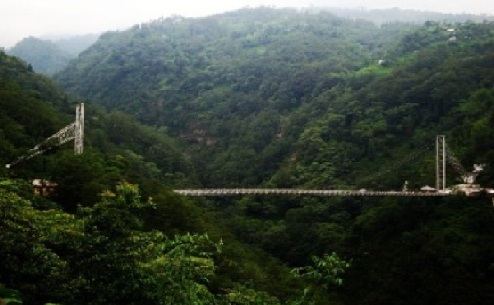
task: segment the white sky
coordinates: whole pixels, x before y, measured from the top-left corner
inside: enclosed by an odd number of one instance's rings
[[[134,24],[174,14],[190,17],[204,16],[250,6],[300,7],[319,6],[354,8],[388,8],[395,7],[452,13],[469,13],[494,15],[494,0],[345,0],[249,0],[144,0],[0,0],[0,47],[10,47],[23,38],[30,36],[37,36],[93,33],[126,28]]]

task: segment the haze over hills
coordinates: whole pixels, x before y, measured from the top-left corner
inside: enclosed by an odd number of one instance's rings
[[[4,0],[0,5],[0,28],[6,29],[0,36],[0,46],[10,47],[23,38],[29,36],[42,37],[47,34],[54,34],[75,33],[80,34],[113,30],[121,30],[134,24],[161,17],[168,17],[174,15],[181,15],[187,17],[202,17],[247,7],[270,6],[281,8],[286,7],[332,7],[336,6],[350,8],[387,9],[396,7],[427,11],[434,11],[448,13],[459,13],[494,14],[491,3],[487,0],[428,1],[424,0],[348,0],[344,2],[333,0],[234,0],[226,2],[222,0],[212,0],[205,3],[195,3],[191,1],[186,1],[170,3],[154,0],[128,1],[118,4],[120,9],[116,10],[114,4],[109,2],[100,3],[95,0],[79,1],[72,1],[59,5],[53,0],[47,0],[51,3],[42,5],[32,0]]]
[[[98,32],[98,34],[90,33],[92,34],[76,35],[64,35],[61,37],[52,37],[48,36],[43,38],[51,40],[55,44],[61,49],[75,57],[80,53],[96,42],[100,35]]]
[[[438,124],[441,119],[469,91],[460,91],[456,96],[440,97],[424,92],[424,98],[416,100],[369,81],[385,82],[395,74],[402,75],[397,80],[416,82],[416,91],[429,79],[439,87],[455,81],[436,69],[452,69],[463,62],[462,52],[472,52],[470,45],[487,38],[490,32],[490,23],[460,25],[431,22],[421,28],[410,24],[392,23],[379,27],[367,21],[342,19],[326,12],[308,13],[290,9],[282,10],[264,8],[243,10],[221,15],[196,19],[178,17],[156,20],[122,32],[107,33],[94,45],[56,77],[65,89],[100,103],[110,109],[120,109],[133,114],[144,123],[167,127],[175,135],[190,143],[190,149],[197,149],[197,168],[204,184],[211,186],[235,186],[274,182],[267,173],[274,174],[281,166],[295,170],[305,163],[302,177],[293,172],[290,179],[284,179],[283,185],[331,186],[352,184],[351,180],[342,179],[357,163],[351,161],[369,159],[368,151],[376,147],[391,144],[405,134],[412,138],[418,131],[407,129],[418,124]],[[346,138],[327,130],[327,136],[316,135],[329,141],[326,152],[320,150],[321,144],[309,145],[316,150],[311,155],[297,149],[298,145],[307,149],[308,129],[317,119],[335,121],[336,127],[344,117],[354,128]],[[392,104],[377,101],[374,110],[382,103],[382,112],[395,112],[395,119],[386,118],[380,127],[368,116],[364,101],[377,98],[382,91],[397,95],[384,98]],[[431,73],[415,79],[404,72],[414,65],[420,66],[429,60],[438,61],[426,67]],[[315,158],[318,162],[313,177],[307,174]],[[327,167],[325,179],[316,173],[323,167]],[[386,142],[380,137],[373,139],[373,134],[387,133]],[[348,142],[347,149],[340,153],[341,141]],[[434,52],[444,52],[443,59],[437,60]],[[412,54],[422,49],[433,55]],[[389,66],[377,66],[378,60],[385,60]],[[358,102],[345,105],[351,95]],[[360,91],[374,91],[369,95],[360,97]],[[286,163],[296,155],[296,164]],[[405,107],[392,99],[405,101]],[[442,94],[453,94],[454,90],[447,90]],[[333,118],[324,118],[329,110]],[[382,73],[377,79],[373,71]],[[312,113],[310,120],[304,113]],[[231,161],[235,166],[231,168],[227,166]]]
[[[61,147],[10,170],[0,169],[0,230],[0,255],[9,259],[0,261],[0,303],[5,297],[4,287],[20,291],[26,304],[50,303],[69,304],[237,304],[241,305],[322,304],[486,304],[494,303],[494,211],[491,200],[480,193],[478,197],[330,198],[307,196],[253,196],[199,199],[179,198],[170,188],[227,187],[401,190],[405,181],[410,191],[435,183],[434,138],[439,134],[445,135],[455,162],[447,167],[449,187],[460,182],[461,163],[468,171],[473,163],[487,164],[477,182],[483,186],[494,185],[494,22],[431,21],[421,24],[390,22],[379,24],[357,18],[346,19],[324,11],[263,8],[249,8],[202,18],[169,17],[138,24],[124,31],[108,32],[52,78],[64,89],[46,77],[39,76],[25,63],[0,51],[0,160],[12,160],[72,120],[74,102],[86,102],[86,151],[81,156],[72,155],[71,148]],[[60,184],[51,198],[33,197],[29,186],[5,177],[44,177]]]
[[[54,40],[54,41],[32,37],[28,37],[19,42],[13,47],[6,51],[10,54],[16,56],[31,64],[35,71],[48,75],[52,75],[57,72],[66,67],[69,61],[77,56],[81,52],[87,48],[96,41],[99,35],[95,34],[90,34],[86,35],[76,36]]]
[[[87,34],[83,35],[75,35],[43,36],[36,39],[44,40],[44,47],[41,41],[38,41],[34,44],[31,37],[18,42],[16,45],[8,50],[12,54],[20,57],[33,65],[36,71],[50,75],[62,69],[68,62],[71,59],[87,48],[97,40],[100,34]],[[326,11],[344,18],[368,20],[379,25],[391,22],[405,22],[415,24],[421,24],[427,21],[437,21],[451,23],[470,21],[475,22],[481,22],[485,20],[493,20],[492,16],[485,15],[463,14],[450,14],[402,9],[359,9],[328,7],[312,7],[300,9],[315,12],[322,11]],[[48,42],[52,42],[61,49],[57,50]],[[26,42],[31,40],[30,44]]]
[[[354,9],[333,7],[329,8],[322,7],[320,8],[311,8],[307,10],[319,10],[331,12],[341,17],[348,18],[369,20],[378,24],[381,24],[389,22],[402,22],[422,24],[428,21],[437,21],[451,23],[464,22],[468,21],[477,22],[481,22],[485,20],[490,21],[494,20],[494,16],[487,14],[469,14],[465,13],[461,14],[452,14],[429,11],[421,11],[409,9],[402,9],[398,8],[390,9]]]
[[[62,69],[67,64],[69,60],[75,57],[81,52],[86,49],[97,40],[100,34],[70,35],[65,34],[56,36],[42,36],[34,43],[33,37],[26,38],[19,42],[7,51],[21,58],[32,64],[36,71],[50,75]],[[450,14],[401,9],[356,9],[329,7],[312,7],[299,9],[312,12],[326,11],[344,18],[368,20],[379,25],[391,22],[405,22],[415,24],[421,24],[427,21],[437,21],[451,23],[470,21],[475,22],[481,22],[485,20],[492,20],[494,17],[486,15],[462,14]],[[57,50],[53,45],[49,43],[53,43],[60,48]]]

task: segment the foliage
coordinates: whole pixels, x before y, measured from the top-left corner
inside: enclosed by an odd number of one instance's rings
[[[247,186],[263,184],[290,186],[342,188],[370,183],[356,178],[376,171],[373,165],[402,156],[409,147],[401,147],[392,152],[406,138],[411,145],[421,147],[427,138],[432,140],[436,134],[452,125],[446,122],[440,126],[442,118],[453,112],[459,100],[467,98],[469,92],[488,87],[492,77],[489,66],[492,23],[453,23],[430,21],[421,26],[391,23],[379,27],[361,20],[349,21],[319,10],[302,12],[260,8],[241,10],[221,15],[198,19],[172,17],[138,25],[124,32],[107,33],[68,68],[55,76],[65,89],[92,99],[112,109],[117,108],[133,114],[142,122],[166,128],[170,134],[182,140],[199,183],[205,186]],[[370,182],[377,188],[398,188],[410,174],[419,178],[412,185],[416,188],[429,183],[430,177],[410,166],[401,177]]]
[[[479,15],[463,13],[451,14],[442,13],[430,11],[419,11],[411,9],[401,9],[396,7],[392,8],[375,9],[343,8],[338,8],[315,8],[315,10],[326,10],[344,18],[355,19],[363,19],[372,21],[378,24],[384,24],[396,22],[413,23],[419,25],[429,21],[442,21],[450,23],[463,23],[469,21],[481,22],[485,20],[489,20],[492,21],[492,16],[486,15]]]
[[[156,282],[158,283],[158,290],[163,292],[164,298],[160,301],[163,304],[209,304],[214,303],[215,296],[208,289],[207,285],[215,271],[215,266],[212,257],[221,251],[221,244],[216,244],[209,240],[208,235],[193,235],[188,234],[181,236],[176,236],[175,239],[165,242],[161,247],[164,254],[154,261],[150,263],[150,268],[153,272],[157,272]]]
[[[67,296],[67,292],[75,288],[78,279],[70,278],[68,264],[51,248],[65,238],[69,239],[78,237],[77,230],[79,223],[74,221],[74,217],[55,210],[43,211],[38,211],[33,208],[30,201],[26,200],[11,192],[0,189],[0,211],[1,215],[0,226],[0,244],[1,254],[0,281],[8,287],[18,290],[23,296],[23,300],[28,304],[41,303]]]
[[[116,192],[114,185],[123,179],[140,184],[143,197],[155,196],[156,209],[144,209],[134,229],[145,223],[144,231],[160,229],[167,236],[182,235],[192,231],[199,235],[205,231],[212,232],[216,241],[227,235],[229,243],[225,252],[218,257],[218,269],[214,276],[207,284],[208,290],[215,291],[214,299],[222,299],[218,292],[248,280],[254,280],[259,288],[269,282],[267,289],[289,298],[301,284],[284,287],[285,279],[271,283],[268,277],[287,278],[289,273],[278,262],[264,254],[250,250],[248,246],[240,243],[224,228],[220,230],[215,220],[206,218],[204,211],[167,190],[174,185],[192,185],[196,182],[189,163],[183,155],[175,140],[167,136],[164,128],[144,127],[130,116],[117,112],[108,113],[86,102],[85,153],[77,157],[64,146],[18,164],[7,171],[1,166],[1,174],[20,177],[41,177],[57,183],[56,192],[49,198],[33,197],[30,184],[2,180],[2,188],[29,200],[33,213],[55,211],[63,216],[66,211],[75,213],[77,221],[71,224],[79,227],[72,229],[73,234],[64,234],[52,245],[44,242],[39,247],[60,258],[45,262],[47,266],[60,264],[63,274],[55,277],[48,272],[39,276],[27,276],[35,283],[40,278],[51,278],[41,284],[24,283],[24,269],[20,268],[11,275],[19,278],[14,286],[7,282],[8,287],[24,287],[20,291],[27,292],[24,303],[41,303],[45,299],[57,300],[64,299],[69,303],[83,302],[91,298],[101,301],[112,295],[113,291],[125,289],[125,293],[131,293],[137,287],[129,288],[119,279],[113,282],[106,275],[110,273],[120,274],[122,279],[132,278],[131,282],[149,288],[141,291],[148,294],[141,299],[152,299],[156,297],[151,286],[158,287],[158,283],[146,281],[154,272],[144,266],[150,262],[139,264],[140,268],[129,274],[129,268],[137,262],[125,261],[127,256],[119,256],[110,252],[133,247],[154,239],[168,242],[164,234],[143,236],[141,241],[129,240],[135,237],[132,231],[104,226],[105,230],[120,231],[113,245],[105,234],[111,233],[85,232],[86,240],[81,235],[81,222],[98,211],[98,219],[110,219],[118,224],[118,217],[134,222],[136,218],[116,211],[114,206],[101,203],[98,194],[107,188]],[[0,153],[4,164],[10,162],[43,139],[70,122],[73,115],[72,98],[68,97],[47,79],[30,71],[25,63],[0,52],[1,99],[2,131],[5,136],[0,144]],[[29,218],[26,222],[34,226],[29,232],[37,239],[40,235],[40,227],[45,218],[38,223]],[[88,264],[98,265],[105,261],[110,262],[98,269],[102,272],[91,274]],[[198,291],[198,298],[212,295],[200,292],[202,288]],[[28,247],[18,249],[17,255],[22,255]],[[113,264],[113,260],[125,262],[119,267]],[[51,291],[54,296],[43,294],[42,290]],[[67,278],[60,284],[55,283],[63,276]],[[260,267],[269,261],[267,271]],[[175,261],[186,260],[177,254]],[[196,287],[205,287],[202,279]],[[41,264],[32,270],[44,269]],[[174,290],[181,293],[179,284]],[[115,212],[113,216],[104,211]],[[185,283],[193,283],[191,278]],[[175,280],[167,278],[168,283]],[[59,205],[65,212],[58,210]],[[49,200],[56,200],[58,205]],[[138,298],[139,293],[131,298]],[[109,294],[103,291],[108,288]]]
[[[91,34],[75,35],[62,38],[56,40],[52,39],[52,40],[59,48],[67,53],[71,54],[72,56],[76,56],[93,44],[98,39],[100,34]]]
[[[304,277],[314,281],[320,285],[327,289],[334,287],[341,286],[343,283],[343,277],[346,270],[350,267],[350,263],[346,262],[340,258],[338,256],[334,251],[331,255],[325,253],[322,257],[312,256],[313,266],[302,267],[294,269],[293,271],[296,275],[300,277]]]
[[[289,304],[334,304],[342,300],[349,304],[492,304],[493,210],[483,197],[421,198],[368,198],[256,197],[186,200],[172,193],[169,189],[198,186],[401,189],[404,180],[412,190],[434,182],[432,143],[437,134],[446,134],[449,146],[465,164],[488,163],[479,181],[485,186],[493,184],[492,154],[493,92],[493,22],[455,24],[428,22],[422,26],[391,24],[379,27],[363,21],[341,19],[325,12],[261,9],[242,10],[200,19],[173,17],[138,25],[126,31],[108,33],[55,78],[66,88],[113,110],[108,112],[88,102],[86,153],[77,157],[62,149],[21,164],[7,174],[23,177],[45,176],[60,182],[56,199],[63,211],[50,202],[32,198],[28,187],[4,181],[1,250],[8,254],[9,264],[1,264],[0,283],[22,293],[26,302],[108,303]],[[0,52],[0,89],[1,99],[0,159],[11,160],[72,120],[72,100],[47,79],[34,74],[27,64]],[[287,268],[301,265],[302,278],[290,278]],[[113,186],[122,179],[132,183]],[[448,175],[448,185],[458,182]]]
[[[210,283],[216,275],[216,262],[223,249],[222,241],[214,242],[205,234],[181,234],[169,239],[163,232],[155,230],[144,231],[144,211],[156,209],[156,205],[152,200],[142,201],[137,186],[124,182],[116,186],[116,192],[106,191],[102,193],[101,201],[91,207],[80,208],[76,214],[69,214],[58,209],[38,210],[33,207],[31,202],[17,195],[12,189],[16,182],[6,180],[0,190],[0,206],[1,220],[0,253],[3,258],[0,264],[0,281],[22,294],[22,301],[27,304],[40,304],[51,302],[70,304],[169,304],[209,304],[218,303],[252,304],[250,295],[256,295],[257,304],[263,304],[264,300],[277,300],[267,293],[251,289],[234,293],[218,294],[211,290]],[[21,299],[13,290],[3,290],[2,298]]]
[[[273,297],[261,292],[261,293],[254,290],[243,287],[239,287],[241,288],[230,291],[226,294],[225,300],[225,304],[251,305],[262,304],[271,305],[275,305],[280,304],[278,300]]]
[[[281,161],[293,147],[296,136],[305,126],[294,126],[291,113],[340,81],[344,75],[361,67],[383,51],[379,42],[390,39],[380,34],[381,29],[368,22],[344,20],[327,13],[304,13],[293,10],[278,10],[262,8],[241,10],[218,16],[196,19],[173,17],[142,24],[123,32],[104,34],[96,44],[81,54],[80,58],[55,77],[64,88],[94,100],[111,109],[118,109],[131,113],[143,123],[167,127],[168,131],[185,142],[197,175],[203,185],[215,186],[238,185],[255,185],[263,182],[278,169]]]
[[[491,241],[493,228],[492,224],[493,210],[491,205],[486,203],[484,199],[462,198],[432,200],[390,200],[372,208],[357,219],[351,235],[349,251],[354,253],[352,264],[345,279],[348,286],[344,286],[349,303],[370,304],[396,304],[397,300],[404,304],[423,304],[427,303],[448,304],[459,302],[472,302],[478,304],[489,304],[493,301],[492,286],[492,260],[488,258],[493,252]]]
[[[0,301],[3,304],[10,305],[8,304],[13,305],[22,304],[21,298],[18,292],[18,291],[6,288],[2,285],[0,283]]]
[[[72,55],[58,47],[56,44],[48,40],[44,40],[33,37],[24,38],[24,39],[8,50],[8,53],[18,57],[29,63],[35,71],[44,74],[51,75],[63,69],[73,57]]]

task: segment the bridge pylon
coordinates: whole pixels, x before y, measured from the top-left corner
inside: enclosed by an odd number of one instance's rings
[[[437,135],[436,140],[436,191],[446,191],[446,158],[447,160],[446,151],[446,140],[444,135]]]
[[[21,162],[32,158],[37,155],[41,154],[54,147],[59,146],[74,139],[74,154],[83,154],[84,130],[84,103],[81,103],[76,106],[76,117],[74,122],[66,126],[31,149],[26,153],[10,163],[5,165],[7,169]]]
[[[83,153],[84,141],[84,103],[81,103],[76,106],[76,116],[74,124],[74,154],[81,154]]]

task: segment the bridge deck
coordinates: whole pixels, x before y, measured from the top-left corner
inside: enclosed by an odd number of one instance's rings
[[[257,188],[222,188],[220,189],[192,189],[174,190],[175,193],[186,196],[223,196],[246,195],[301,195],[324,196],[341,196],[382,197],[390,196],[391,197],[438,197],[451,195],[452,194],[433,192],[419,192],[409,191],[405,192],[401,191],[382,191],[360,190],[328,190],[290,189],[279,189]]]

